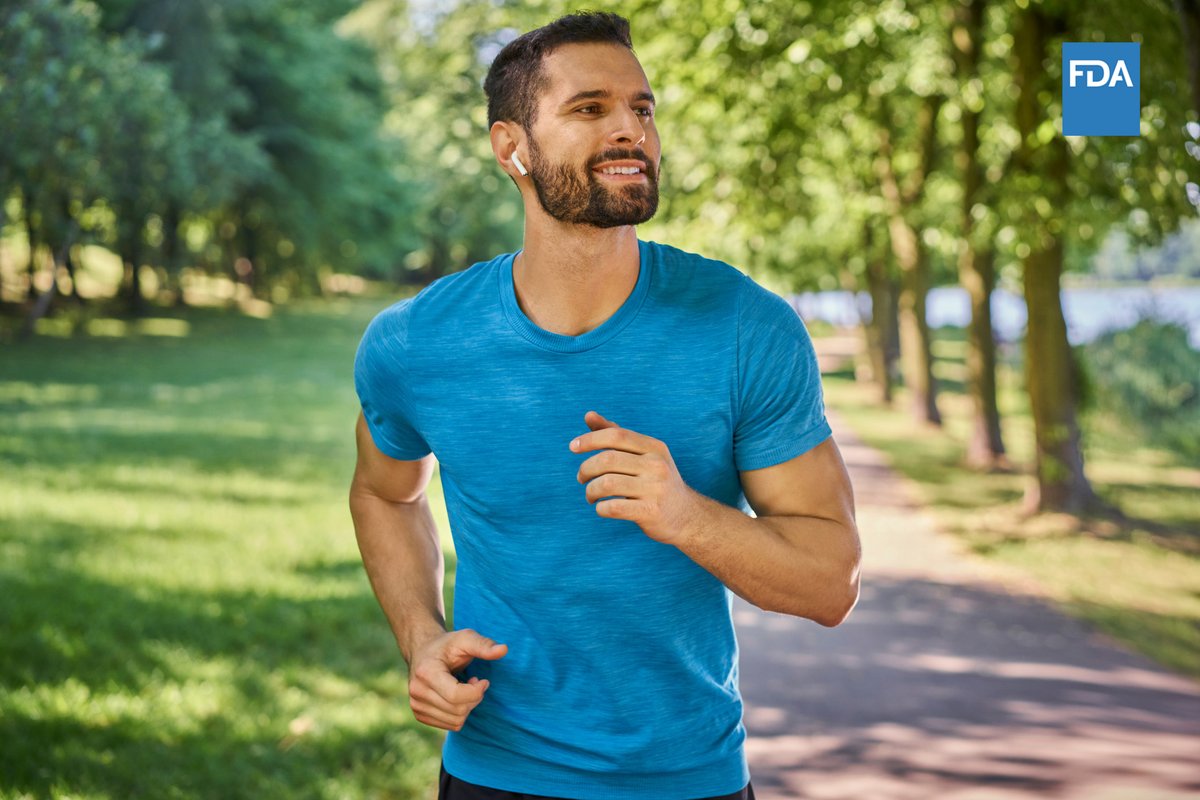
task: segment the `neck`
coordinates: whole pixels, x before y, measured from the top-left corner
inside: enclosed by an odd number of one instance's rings
[[[634,225],[603,229],[590,226],[561,223],[549,218],[532,218],[527,216],[524,245],[513,266],[513,278],[518,304],[531,321],[546,330],[570,336],[580,335],[599,326],[619,308],[632,292],[639,274],[639,249]]]

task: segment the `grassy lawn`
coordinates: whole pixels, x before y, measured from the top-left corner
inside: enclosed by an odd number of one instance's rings
[[[1097,492],[1129,517],[1126,521],[1089,520],[1080,525],[1070,518],[1050,514],[1024,520],[1017,511],[1027,478],[1018,474],[985,474],[965,469],[960,463],[969,431],[969,400],[963,393],[965,344],[961,330],[943,329],[935,332],[936,371],[943,390],[939,404],[946,422],[942,431],[920,427],[910,420],[902,391],[892,410],[874,406],[868,393],[845,373],[826,375],[827,405],[836,410],[865,441],[884,451],[895,467],[912,479],[946,530],[964,539],[974,551],[1033,584],[1069,611],[1170,668],[1200,677],[1200,470],[1179,456],[1146,446],[1136,433],[1099,414],[1084,415],[1085,468]],[[1032,428],[1014,355],[1001,368],[999,376],[1003,434],[1010,457],[1018,466],[1032,463]]]
[[[354,459],[352,361],[358,338],[371,315],[388,300],[299,305],[262,319],[200,309],[128,326],[112,321],[90,328],[106,335],[71,338],[47,335],[22,344],[5,344],[0,359],[0,590],[0,797],[154,798],[433,798],[442,734],[414,721],[408,709],[403,665],[361,568],[345,496]],[[430,492],[441,512],[439,484]],[[60,330],[48,319],[43,332]]]

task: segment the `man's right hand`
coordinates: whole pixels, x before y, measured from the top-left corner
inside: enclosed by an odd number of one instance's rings
[[[507,653],[507,645],[497,643],[470,629],[451,631],[436,637],[420,647],[412,656],[409,673],[409,688],[410,704],[417,721],[440,729],[460,731],[468,714],[481,702],[490,682],[473,677],[466,683],[461,683],[454,674],[478,657],[490,660],[499,659]]]

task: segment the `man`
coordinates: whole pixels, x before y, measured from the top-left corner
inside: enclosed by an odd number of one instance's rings
[[[785,302],[728,265],[636,238],[635,226],[656,213],[660,148],[651,89],[632,48],[627,22],[613,14],[589,13],[565,17],[512,41],[497,57],[486,80],[491,141],[498,163],[519,187],[526,211],[524,248],[448,276],[378,314],[364,334],[354,367],[362,409],[357,430],[359,457],[349,500],[364,565],[409,668],[410,705],[418,721],[445,730],[440,798],[698,799],[751,797],[729,589],[762,608],[838,625],[858,599],[859,547],[849,480],[826,421],[815,358],[803,323]],[[438,459],[458,559],[454,632],[444,630],[442,552],[424,492],[433,468]]]

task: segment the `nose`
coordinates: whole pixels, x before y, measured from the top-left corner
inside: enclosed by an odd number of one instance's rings
[[[615,144],[628,145],[638,145],[645,141],[646,135],[643,118],[631,107],[625,106],[614,116],[618,122],[610,133],[609,140]]]

